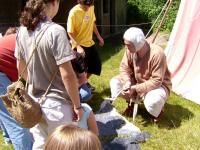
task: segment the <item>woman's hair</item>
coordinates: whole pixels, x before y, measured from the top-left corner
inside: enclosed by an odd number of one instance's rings
[[[63,125],[59,127],[49,136],[49,137],[46,142],[44,150],[101,150],[101,145],[99,140],[97,136],[93,133],[92,132],[85,129],[82,129],[73,125]]]
[[[28,0],[26,3],[26,4],[23,11],[22,12],[21,16],[19,22],[20,20],[20,24],[25,26],[29,30],[34,30],[37,25],[40,21],[44,21],[46,17],[46,15],[44,13],[45,4],[55,1],[56,0]]]

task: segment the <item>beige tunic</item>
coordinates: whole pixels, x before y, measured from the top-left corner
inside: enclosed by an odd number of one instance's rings
[[[167,66],[166,57],[162,48],[154,44],[150,44],[150,51],[147,51],[145,55],[141,58],[135,53],[135,54],[130,53],[127,49],[125,52],[123,58],[120,65],[120,76],[123,80],[124,82],[129,81],[136,85],[136,92],[140,95],[146,94],[148,92],[161,86],[165,89],[168,95],[169,95],[172,84],[171,81],[170,73]]]

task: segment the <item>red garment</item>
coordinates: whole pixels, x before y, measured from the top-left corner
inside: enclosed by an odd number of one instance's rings
[[[10,34],[12,35],[5,36],[1,38],[0,39],[0,72],[2,72],[6,74],[10,79],[12,81],[16,81],[18,77],[18,74],[16,66],[16,59],[14,55],[15,46],[16,40],[16,35],[14,34]]]

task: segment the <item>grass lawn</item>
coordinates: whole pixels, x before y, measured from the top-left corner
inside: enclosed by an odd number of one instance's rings
[[[143,150],[161,150],[159,149],[166,150],[200,150],[200,122],[199,124],[200,116],[200,106],[177,95],[172,93],[167,102],[165,106],[164,115],[162,120],[157,123],[153,123],[149,116],[145,110],[143,105],[139,105],[138,114],[135,121],[135,125],[139,127],[143,131],[148,131],[152,136],[147,142],[140,144]],[[97,89],[97,93],[93,96],[93,101],[91,101],[91,105],[97,110],[99,105],[104,98],[110,96],[109,84],[109,80],[114,76],[118,74],[119,69],[119,65],[124,52],[123,46],[117,46],[116,42],[112,42],[113,44],[106,45],[101,51],[101,55],[103,60],[103,67],[101,77],[93,76],[91,77],[90,82],[96,85]],[[120,113],[124,111],[127,105],[122,98],[118,98],[114,104]],[[132,118],[127,118],[131,121],[132,121]]]
[[[147,142],[139,144],[143,150],[192,150],[200,150],[200,126],[199,122],[200,118],[200,106],[182,98],[173,93],[172,93],[168,100],[167,104],[165,106],[165,112],[162,120],[157,123],[153,123],[144,109],[143,105],[139,105],[139,111],[135,121],[135,125],[139,127],[143,131],[148,131],[152,136]],[[104,98],[110,96],[109,84],[109,80],[114,76],[118,74],[119,64],[123,55],[124,50],[122,45],[116,43],[119,42],[112,40],[111,44],[107,44],[102,48],[100,50],[103,65],[101,77],[93,76],[89,79],[91,83],[96,86],[96,94],[95,92],[93,98],[90,102],[90,104],[93,108],[95,112],[99,107]],[[126,103],[119,97],[114,104],[120,113],[124,111],[126,107]],[[2,133],[0,139],[0,150],[12,150],[12,146],[6,146],[3,144]],[[133,119],[128,118],[130,122]]]

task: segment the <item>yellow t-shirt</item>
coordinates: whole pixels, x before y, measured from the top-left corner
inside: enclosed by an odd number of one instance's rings
[[[96,19],[94,11],[94,6],[90,6],[88,10],[86,11],[83,10],[80,4],[78,4],[72,8],[69,13],[67,24],[67,32],[69,33],[73,33],[75,37],[75,39],[80,45],[85,47],[89,47],[93,45],[94,45],[93,36],[94,22],[95,24]],[[72,48],[73,50],[76,46],[75,43],[72,43]]]

